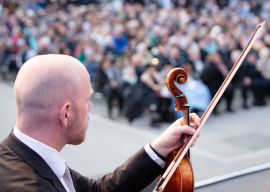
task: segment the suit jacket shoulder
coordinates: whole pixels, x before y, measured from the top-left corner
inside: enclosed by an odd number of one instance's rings
[[[6,191],[37,191],[36,179],[37,177],[35,171],[19,157],[14,153],[12,151],[7,145],[6,140],[3,140],[0,146],[0,180],[1,190]],[[20,178],[21,174],[22,175],[26,176],[24,178]],[[13,162],[17,162],[18,163],[13,163]]]
[[[59,191],[64,192],[66,191],[57,177],[51,169],[41,157],[31,149],[16,138],[12,131],[9,136],[0,144],[0,187],[1,191],[24,192],[36,192]],[[138,192],[140,191],[154,180],[163,170],[163,169],[150,158],[143,148],[131,157],[121,166],[114,171],[97,180],[89,179],[81,175],[77,172],[71,169],[70,170],[74,186],[77,192]]]
[[[10,191],[14,192],[18,191],[23,192],[33,192],[40,191],[38,192],[53,191],[66,191],[57,177],[43,159],[36,153],[31,149],[16,138],[13,132],[0,144],[0,185],[1,191]]]

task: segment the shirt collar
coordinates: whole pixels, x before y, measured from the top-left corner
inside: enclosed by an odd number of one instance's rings
[[[30,137],[19,131],[19,129],[15,126],[14,130],[13,131],[15,136],[22,142],[38,154],[42,157],[56,175],[59,178],[63,177],[63,176],[65,172],[66,165],[64,160],[63,158],[58,151],[51,147],[45,144]]]

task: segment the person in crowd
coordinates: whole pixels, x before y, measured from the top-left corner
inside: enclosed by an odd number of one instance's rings
[[[74,51],[78,42],[77,41],[76,35],[74,33],[68,41],[67,44],[67,48],[70,49],[70,50],[72,54],[73,57],[74,55]]]
[[[95,82],[96,81],[97,73],[97,72],[99,68],[99,64],[96,59],[95,56],[96,58],[95,52],[92,52],[88,54],[86,61],[84,61],[84,64],[90,76],[92,82]]]
[[[201,80],[202,78],[203,83],[207,85],[209,89],[211,94],[211,98],[213,98],[223,82],[229,72],[228,68],[222,60],[220,54],[217,52],[210,54],[206,57],[209,63],[205,68],[202,74]],[[227,102],[227,110],[228,112],[232,112],[232,108],[233,90],[232,84],[230,83],[227,88],[223,95]],[[218,104],[217,104],[213,111],[214,114],[218,114],[218,109],[217,111]]]
[[[181,50],[180,52],[180,49],[177,47],[172,47],[169,53],[169,62],[175,67],[179,67],[184,63],[186,59],[184,57],[184,53],[183,55]]]
[[[18,71],[26,61],[33,57],[37,55],[37,54],[36,50],[30,48],[29,44],[27,44],[23,38],[22,40],[19,47],[18,52],[16,54],[16,64]]]
[[[189,51],[187,51],[188,53],[189,61],[192,62],[194,70],[192,71],[192,75],[196,80],[200,79],[200,78],[205,67],[205,65],[203,61],[201,59],[201,54],[199,49],[194,47],[191,47],[191,45],[187,50]]]
[[[241,65],[239,68],[239,69],[235,75],[235,76],[232,81],[235,85],[234,86],[238,87],[241,89],[242,95],[241,93],[243,104],[242,102],[242,106],[244,109],[248,109],[249,107],[247,101],[248,91],[251,87],[252,81],[249,75],[248,74],[248,70],[250,63],[254,62],[254,55],[251,54],[251,57],[250,54],[249,54],[246,59]],[[231,65],[235,64],[239,58],[241,53],[242,52],[238,49],[236,49],[232,51],[230,56],[231,60]],[[254,52],[254,50],[251,50],[251,52]]]
[[[2,71],[1,69],[2,74],[2,78],[5,79],[8,72],[13,66],[14,69],[14,65],[16,68],[16,58],[15,45],[10,39],[8,42],[7,40],[5,47],[3,55],[4,56],[3,58]]]
[[[123,101],[121,92],[119,90],[120,87],[115,78],[115,70],[113,66],[111,66],[110,60],[106,59],[100,62],[100,66],[97,72],[97,74],[95,84],[95,88],[97,92],[101,92],[107,99],[108,113],[109,118],[113,119],[112,106],[112,102],[114,99],[118,99],[119,105],[119,112],[121,112],[123,105]]]
[[[153,58],[152,54],[148,51],[147,46],[144,42],[142,42],[138,44],[136,49],[137,51],[137,53],[141,59],[142,65],[145,66],[150,63],[152,63]]]
[[[159,115],[157,112],[159,104],[158,101],[158,97],[156,92],[162,90],[160,89],[164,86],[164,82],[162,78],[157,71],[155,66],[152,64],[148,64],[145,68],[145,70],[141,76],[136,86],[135,87],[130,93],[128,97],[127,110],[126,116],[128,117],[130,122],[135,118],[142,114],[143,110],[146,108],[148,108],[150,112],[151,118],[150,126],[154,127],[158,127],[160,126],[159,121]]]
[[[168,53],[166,44],[162,43],[158,43],[160,44],[157,44],[156,49],[157,47],[156,52],[154,55],[156,59],[157,58],[158,59],[157,70],[160,71],[163,67],[165,64],[169,63],[168,56],[167,58]]]
[[[261,72],[262,76],[265,80],[264,85],[265,83],[264,87],[266,88],[266,90],[265,94],[270,95],[270,49],[267,47],[263,47],[259,52],[259,58],[256,65],[257,65],[257,69]],[[261,103],[265,103],[265,100],[264,102]]]
[[[246,75],[243,80],[245,81],[247,85],[249,85],[249,83],[253,93],[253,104],[257,106],[262,106],[266,104],[265,97],[265,92],[266,94],[265,88],[266,90],[265,84],[266,86],[266,81],[262,76],[261,72],[256,65],[258,57],[258,53],[256,51],[252,50],[247,56],[245,66],[246,64]]]
[[[114,27],[113,45],[113,47],[117,50],[122,53],[127,49],[128,49],[128,45],[129,46],[127,38],[125,34],[124,33],[124,29],[122,24],[116,24]]]
[[[131,60],[129,56],[124,56],[120,61],[120,63],[118,69],[120,72],[118,73],[121,78],[123,89],[123,93],[125,89],[125,88],[129,86],[133,86],[137,83],[138,79],[138,77],[136,73],[135,67],[131,65]],[[119,81],[120,83],[120,80]]]
[[[134,54],[131,58],[131,62],[132,64],[135,68],[137,76],[140,77],[141,75],[144,71],[144,67],[142,63],[142,60],[139,54]]]

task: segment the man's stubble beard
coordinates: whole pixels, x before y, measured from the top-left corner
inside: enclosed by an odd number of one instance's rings
[[[74,118],[72,121],[72,122],[68,128],[67,127],[68,143],[66,144],[78,145],[84,142],[86,133],[88,127],[90,116],[89,118],[89,113],[87,116],[87,120],[84,122],[80,120],[77,108],[74,111]]]

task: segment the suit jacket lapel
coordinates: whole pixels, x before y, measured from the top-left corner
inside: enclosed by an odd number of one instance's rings
[[[80,192],[79,188],[75,180],[74,179],[74,178],[71,171],[70,170],[71,169],[69,169],[73,184],[76,192]]]
[[[48,179],[51,180],[56,189],[61,192],[67,192],[58,178],[54,173],[52,170],[44,160],[43,158],[30,148],[19,140],[14,134],[12,130],[6,140],[8,145],[10,148],[12,150],[22,159],[36,170],[44,179]]]
[[[52,182],[56,189],[58,189],[58,191],[62,192],[66,192],[66,191],[62,184],[56,175],[53,173],[51,179]]]

